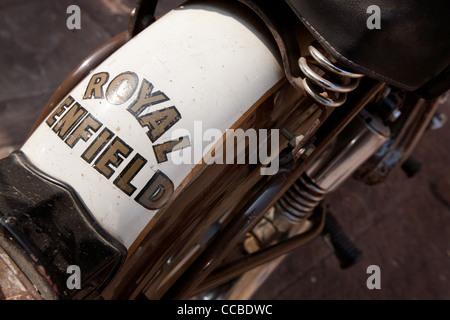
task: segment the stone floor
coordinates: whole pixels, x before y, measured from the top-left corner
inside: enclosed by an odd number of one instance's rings
[[[414,156],[423,163],[423,170],[415,177],[409,178],[401,171],[394,172],[386,183],[370,187],[354,181],[349,181],[329,197],[333,213],[338,217],[341,224],[364,252],[364,258],[359,264],[345,271],[340,270],[334,255],[322,239],[318,239],[288,255],[284,261],[254,296],[255,299],[450,299],[450,169],[450,130],[448,126],[438,131],[427,132],[414,152]],[[136,0],[42,0],[38,1],[22,0],[0,0],[0,158],[7,156],[9,152],[20,147],[42,108],[63,79],[86,55],[113,36],[126,29],[129,14]],[[66,27],[66,9],[72,3],[81,7],[81,30],[70,31]],[[378,265],[381,269],[381,290],[369,290],[366,286],[367,275],[366,270],[369,265]],[[162,0],[158,8],[159,15],[182,1],[172,0]],[[449,103],[440,109],[449,116]]]

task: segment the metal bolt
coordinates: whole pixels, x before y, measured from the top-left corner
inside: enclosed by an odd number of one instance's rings
[[[447,92],[441,95],[438,99],[438,104],[445,104],[447,102],[449,95],[449,91],[447,91]]]
[[[289,129],[283,128],[281,131],[282,135],[287,139],[289,140],[289,145],[294,148],[304,139],[304,135],[300,134],[297,135],[291,132]]]
[[[393,122],[397,120],[400,116],[402,114],[400,110],[398,109],[394,109],[390,114],[387,120],[391,122]]]
[[[429,125],[428,128],[430,130],[435,130],[439,129],[443,127],[447,120],[447,116],[445,114],[441,113],[435,113],[431,120]]]

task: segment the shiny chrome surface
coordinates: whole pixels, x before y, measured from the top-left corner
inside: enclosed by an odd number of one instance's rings
[[[323,105],[330,107],[337,107],[343,104],[346,100],[346,93],[353,91],[359,85],[359,78],[363,77],[363,74],[352,73],[336,66],[317,49],[310,45],[308,49],[311,57],[301,57],[299,60],[299,67],[305,76],[302,80],[302,85],[305,90],[314,100]],[[339,83],[326,79],[316,71],[315,71],[309,66],[310,64],[318,67],[333,74],[339,76],[341,79],[341,83]],[[313,86],[314,85],[323,89],[322,93],[318,92]],[[349,83],[348,79],[352,79]]]
[[[373,154],[389,139],[390,131],[388,127],[384,125],[382,121],[363,110],[319,156],[318,158],[278,201],[275,205],[276,212],[275,216],[279,216],[290,223],[295,224],[304,222],[309,216],[312,211],[323,199],[326,194],[336,188],[344,181],[362,164]]]
[[[306,174],[316,186],[328,192],[333,190],[338,186],[347,178],[363,163],[374,153],[375,153],[382,144],[388,140],[390,132],[389,128],[382,123],[379,119],[365,112],[361,112],[337,138],[331,147],[307,170]]]

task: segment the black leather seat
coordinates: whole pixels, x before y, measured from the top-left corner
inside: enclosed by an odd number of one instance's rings
[[[409,0],[405,1],[377,0],[286,0],[304,24],[335,59],[351,70],[409,91],[417,90],[426,98],[432,98],[449,89],[450,83],[450,0]],[[372,5],[377,5],[380,9],[380,16],[381,20],[380,29],[369,29],[366,22],[372,13],[367,13],[367,8]]]

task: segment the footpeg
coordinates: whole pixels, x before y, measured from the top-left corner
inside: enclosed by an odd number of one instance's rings
[[[340,267],[343,269],[349,268],[358,262],[362,257],[362,253],[355,245],[345,233],[342,229],[333,215],[329,212],[327,212],[326,215],[324,228],[322,234],[326,242],[333,248],[337,258],[340,263]]]
[[[411,156],[406,159],[406,160],[402,165],[401,167],[408,177],[409,178],[413,177],[414,176],[418,173],[419,173],[422,167],[422,164],[417,160],[413,157]]]

